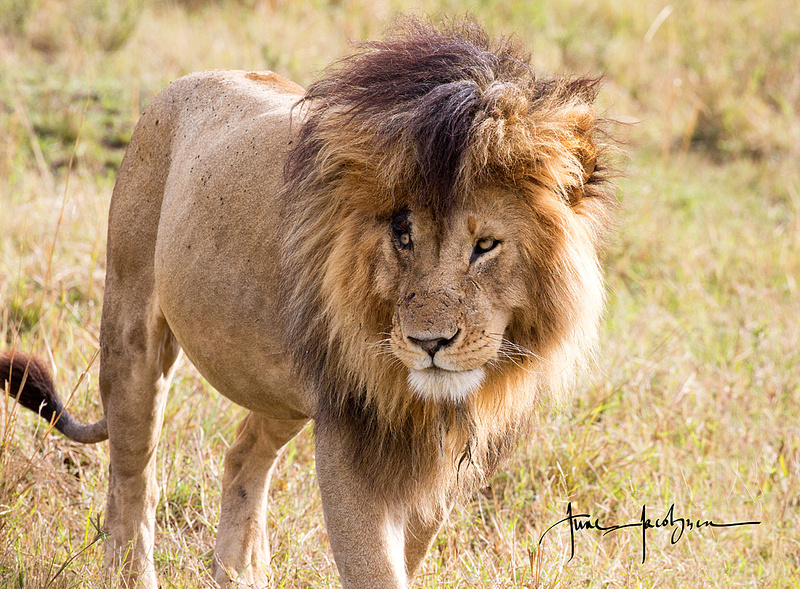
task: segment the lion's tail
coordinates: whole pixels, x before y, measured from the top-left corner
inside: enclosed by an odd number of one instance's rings
[[[17,352],[0,352],[0,387],[5,390],[8,382],[7,393],[16,400],[19,404],[54,424],[55,428],[71,440],[87,444],[100,442],[108,439],[108,432],[105,418],[93,424],[82,424],[75,421],[70,413],[66,411],[56,392],[51,376],[42,362],[36,358]]]

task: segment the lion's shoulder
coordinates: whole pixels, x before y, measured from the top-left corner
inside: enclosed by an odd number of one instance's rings
[[[260,116],[266,113],[280,113],[282,118],[288,118],[293,108],[304,96],[304,89],[299,85],[271,71],[223,70],[206,70],[184,76],[174,81],[153,99],[143,115],[157,113],[162,123],[165,117],[177,117],[194,129],[200,131],[207,137],[218,131],[223,131],[232,120],[242,120]]]
[[[274,92],[288,94],[302,95],[306,92],[302,86],[269,70],[263,71],[249,71],[244,74],[244,78],[250,81],[263,86]]]
[[[297,95],[298,98],[305,93],[305,89],[298,84],[270,70],[255,71],[251,70],[219,69],[209,69],[185,75],[171,83],[167,89],[191,87],[197,90],[202,90],[221,86],[230,87],[247,88],[261,92]]]

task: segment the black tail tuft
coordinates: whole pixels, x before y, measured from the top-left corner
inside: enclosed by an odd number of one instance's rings
[[[7,352],[0,352],[0,385],[4,390],[8,382],[8,394],[17,400],[20,405],[38,414],[46,420],[51,421],[62,413],[63,406],[56,393],[55,387],[49,372],[41,360],[18,352]],[[58,422],[56,428],[61,429]]]

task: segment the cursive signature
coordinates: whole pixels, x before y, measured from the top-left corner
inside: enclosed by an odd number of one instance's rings
[[[646,559],[646,534],[649,529],[672,528],[670,539],[671,544],[677,544],[686,532],[701,529],[705,527],[718,528],[751,525],[759,525],[761,521],[752,521],[729,523],[718,523],[708,519],[693,519],[674,516],[675,507],[674,502],[666,512],[663,518],[650,519],[647,515],[646,505],[642,506],[641,516],[639,520],[631,523],[605,526],[601,524],[599,518],[593,518],[588,514],[574,514],[571,502],[567,505],[566,517],[551,525],[542,535],[539,541],[539,546],[548,532],[559,525],[568,523],[570,531],[570,543],[571,547],[570,560],[575,556],[575,532],[586,530],[596,530],[601,532],[605,535],[626,528],[640,528],[642,532],[642,564]]]

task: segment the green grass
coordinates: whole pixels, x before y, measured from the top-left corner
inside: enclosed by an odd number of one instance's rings
[[[614,131],[625,142],[619,232],[606,256],[609,302],[601,353],[567,408],[543,420],[487,488],[458,507],[433,547],[416,587],[800,587],[800,271],[800,73],[798,59],[800,9],[794,0],[695,3],[622,0],[614,4],[572,0],[551,2],[342,0],[234,2],[118,3],[129,11],[78,10],[79,0],[0,1],[0,68],[0,331],[4,344],[37,353],[52,364],[58,389],[73,396],[72,409],[87,420],[101,415],[95,363],[78,383],[97,349],[103,287],[107,206],[117,168],[139,113],[158,90],[180,75],[203,68],[271,68],[306,85],[329,62],[346,52],[348,40],[378,36],[398,10],[459,15],[470,9],[493,33],[517,33],[533,51],[533,63],[543,72],[605,73],[601,103],[608,117],[640,121]],[[0,587],[102,587],[102,548],[93,523],[103,513],[108,461],[107,446],[81,446],[65,440],[5,400],[0,403]],[[158,461],[162,500],[158,509],[156,561],[164,587],[213,587],[208,571],[219,510],[222,457],[244,412],[215,393],[184,360],[172,389]],[[275,587],[329,587],[339,583],[327,541],[313,466],[313,438],[307,429],[290,446],[272,486],[271,527]],[[637,521],[643,505],[658,518],[674,503],[676,516],[728,521],[761,520],[761,526],[688,532],[673,546],[665,530],[649,530],[647,560],[641,564],[641,531],[577,535],[575,559],[569,561],[569,536],[563,525],[538,540],[565,512],[567,503],[607,524]]]

